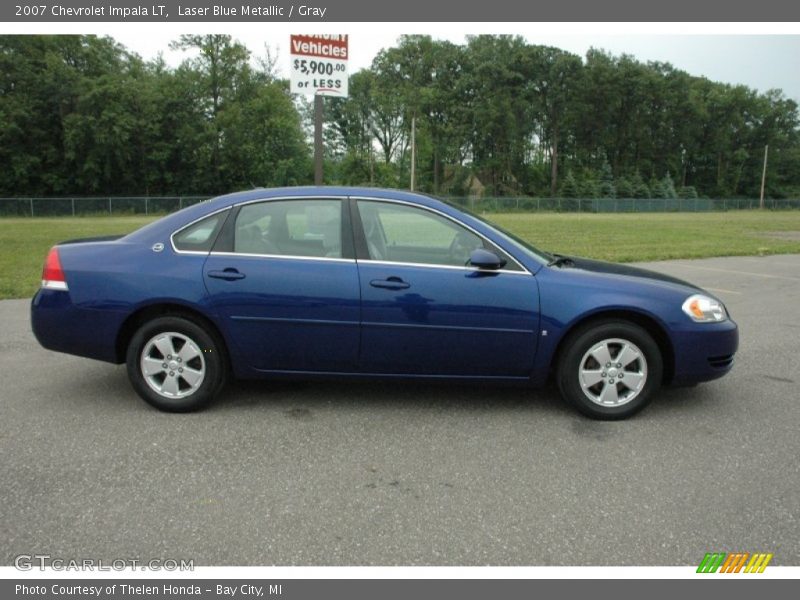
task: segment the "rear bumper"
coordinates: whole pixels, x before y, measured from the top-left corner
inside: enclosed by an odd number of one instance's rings
[[[708,324],[696,324],[690,329],[673,331],[672,336],[674,355],[674,374],[671,383],[675,385],[689,385],[722,377],[732,369],[739,341],[738,326],[729,320],[722,323]]]
[[[31,305],[31,326],[37,341],[46,349],[114,363],[118,363],[115,342],[124,313],[105,307],[103,309],[78,307],[72,303],[69,292],[49,289],[40,289],[33,298]]]

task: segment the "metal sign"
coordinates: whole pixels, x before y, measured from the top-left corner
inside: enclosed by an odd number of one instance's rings
[[[290,35],[290,54],[291,92],[301,94],[340,97],[348,97],[348,35]]]

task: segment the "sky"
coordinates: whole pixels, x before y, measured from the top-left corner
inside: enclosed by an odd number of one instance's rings
[[[289,77],[289,37],[290,33],[345,34],[350,35],[350,73],[368,67],[376,54],[383,48],[393,46],[401,34],[425,34],[459,44],[464,42],[466,34],[505,34],[521,35],[531,43],[555,46],[582,56],[592,47],[604,49],[616,55],[627,52],[642,61],[666,62],[691,74],[731,84],[743,84],[762,92],[778,87],[800,104],[800,23],[535,23],[310,23],[302,24],[253,22],[231,23],[56,23],[33,22],[24,24],[24,33],[60,33],[109,35],[147,60],[162,54],[170,66],[177,66],[188,54],[169,50],[168,44],[182,33],[226,33],[245,44],[255,56],[263,56],[265,43],[278,53],[281,75]],[[20,33],[20,23],[0,23],[0,33]]]

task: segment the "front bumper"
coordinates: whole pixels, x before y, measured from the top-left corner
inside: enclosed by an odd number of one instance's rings
[[[694,324],[689,328],[671,332],[674,354],[674,372],[671,383],[675,385],[690,385],[719,378],[728,373],[733,367],[735,353],[738,349],[739,337],[738,328],[735,322],[728,320],[722,323]]]

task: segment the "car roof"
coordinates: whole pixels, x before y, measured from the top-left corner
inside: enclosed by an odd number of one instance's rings
[[[334,186],[302,186],[304,187],[259,188],[222,195],[194,204],[179,211],[172,213],[129,234],[122,239],[132,242],[142,242],[162,237],[196,220],[234,205],[246,202],[279,198],[308,197],[358,197],[401,200],[452,213],[453,208],[442,201],[426,195],[402,190],[364,187]]]
[[[209,204],[213,204],[216,209],[235,204],[255,200],[281,197],[310,196],[347,196],[405,200],[423,205],[444,205],[443,202],[428,195],[397,189],[343,186],[303,186],[299,187],[267,188],[259,188],[222,195],[208,201]]]

